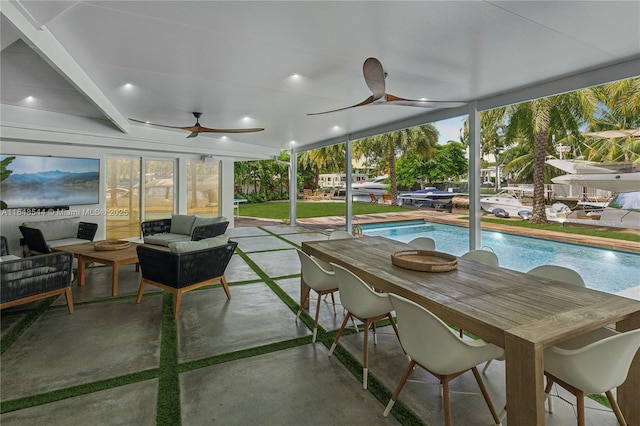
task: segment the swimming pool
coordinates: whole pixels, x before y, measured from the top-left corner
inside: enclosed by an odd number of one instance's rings
[[[569,267],[579,272],[588,287],[610,293],[618,293],[640,285],[640,255],[631,253],[595,248],[572,244],[519,236],[482,230],[482,247],[489,247],[499,256],[500,266],[524,272],[543,264],[554,264]],[[437,250],[459,256],[468,251],[469,241],[468,228],[464,227],[419,221],[388,224],[363,225],[363,234],[371,236],[381,236],[407,243],[415,237],[429,237],[436,241]],[[640,294],[633,298],[640,298]]]

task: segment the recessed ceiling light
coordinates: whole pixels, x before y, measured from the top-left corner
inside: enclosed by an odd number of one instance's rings
[[[301,76],[299,74],[295,73],[290,76],[294,79],[299,79]]]
[[[418,100],[423,101],[427,101],[427,98],[422,97]]]
[[[224,135],[220,137],[222,138],[221,139],[225,140],[228,139],[228,136]]]
[[[340,128],[340,126],[336,125],[334,125],[332,129],[335,130],[339,130]]]
[[[249,121],[251,118],[248,116],[244,116],[243,119],[245,121]]]
[[[296,141],[295,140],[291,140],[290,143],[292,145],[296,143]]]
[[[131,83],[127,83],[123,86],[127,89],[129,89],[133,88],[133,85]]]
[[[25,99],[28,101],[32,101],[36,99],[32,96],[29,96]]]

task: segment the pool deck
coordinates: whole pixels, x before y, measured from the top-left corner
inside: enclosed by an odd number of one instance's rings
[[[634,253],[640,253],[640,243],[592,236],[588,236],[520,227],[491,223],[482,223],[482,229],[512,234],[595,247]],[[412,210],[405,212],[382,213],[354,216],[354,224],[362,224],[416,220],[420,220],[467,227],[469,222],[461,217],[465,216],[443,212],[433,211]],[[298,219],[297,224],[304,227],[318,231],[331,231],[344,226],[345,216],[328,216],[315,218]],[[260,219],[245,217],[235,218],[235,227],[281,224],[282,221]],[[603,229],[616,230],[640,235],[640,230],[597,227]]]

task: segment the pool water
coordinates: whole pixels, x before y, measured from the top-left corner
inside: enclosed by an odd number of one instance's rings
[[[554,264],[575,269],[583,278],[587,287],[610,293],[617,293],[640,285],[640,255],[636,254],[539,239],[482,230],[481,235],[482,247],[492,249],[497,255],[500,261],[500,266],[524,272],[542,264]],[[435,240],[437,250],[459,256],[468,251],[469,243],[468,228],[450,225],[419,221],[388,224],[362,225],[363,233],[369,236],[381,236],[407,243],[415,237],[428,237]]]

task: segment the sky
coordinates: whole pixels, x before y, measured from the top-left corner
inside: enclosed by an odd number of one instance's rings
[[[464,122],[467,117],[466,115],[452,118],[447,120],[444,120],[433,123],[437,129],[439,134],[438,144],[445,144],[449,141],[452,140],[460,142],[460,132],[463,127]]]

